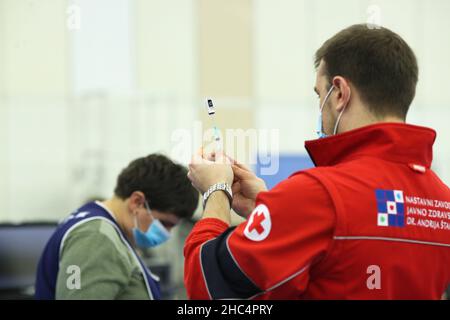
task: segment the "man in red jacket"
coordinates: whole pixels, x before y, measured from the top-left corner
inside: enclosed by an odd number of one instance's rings
[[[414,96],[419,74],[415,55],[401,37],[386,28],[369,29],[364,25],[354,25],[340,32],[326,42],[316,53],[317,80],[315,88],[320,100],[319,140],[306,141],[306,148],[317,168],[296,173],[268,192],[263,182],[241,164],[224,162],[224,155],[206,159],[199,155],[194,157],[188,175],[195,187],[204,194],[205,207],[202,220],[195,225],[185,244],[185,282],[189,298],[200,299],[252,298],[257,299],[440,299],[450,281],[450,190],[431,169],[432,147],[437,134],[431,129],[405,124],[406,115]],[[235,228],[230,228],[230,207],[248,220]]]

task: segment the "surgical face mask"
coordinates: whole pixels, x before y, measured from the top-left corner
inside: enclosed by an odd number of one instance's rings
[[[147,248],[154,247],[163,243],[167,241],[170,237],[170,233],[158,219],[154,219],[149,227],[146,232],[141,231],[138,227],[137,223],[137,219],[135,215],[135,226],[133,229],[133,235],[135,239],[137,245],[141,248]],[[152,214],[147,202],[144,202],[149,215],[153,215]]]
[[[323,114],[323,109],[328,99],[333,91],[335,87],[333,85],[328,92],[320,108],[320,112],[319,114],[316,132],[318,136],[319,140],[320,139],[324,138],[329,136],[323,131],[323,120],[322,116]],[[339,123],[342,115],[345,110],[345,106],[342,111],[340,113],[334,127],[333,135],[336,135]]]

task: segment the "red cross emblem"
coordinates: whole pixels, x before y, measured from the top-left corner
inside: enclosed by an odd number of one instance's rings
[[[253,211],[246,227],[244,230],[244,235],[249,239],[253,241],[262,241],[267,238],[271,230],[272,224],[269,209],[263,204],[259,204]]]
[[[254,215],[252,223],[249,227],[249,232],[251,232],[256,229],[256,231],[259,233],[257,234],[262,234],[264,231],[264,229],[262,225],[261,224],[265,219],[265,217],[263,213],[259,212],[258,213]]]

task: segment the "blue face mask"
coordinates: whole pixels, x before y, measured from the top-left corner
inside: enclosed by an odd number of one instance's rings
[[[328,136],[323,130],[323,118],[322,120],[323,109],[327,101],[335,87],[333,86],[332,86],[327,94],[321,107],[317,125],[317,127],[316,131],[319,138],[320,139],[328,137]],[[333,135],[336,135],[341,118],[342,115],[345,110],[346,106],[345,106],[340,113],[335,124]]]
[[[133,229],[133,235],[135,239],[137,245],[141,248],[147,248],[154,247],[163,243],[167,241],[170,237],[170,233],[158,219],[154,219],[146,232],[140,230],[137,225],[137,219],[135,216],[135,226]],[[145,204],[149,214],[151,215],[151,211],[146,201]]]
[[[331,94],[334,89],[334,86],[332,86],[328,92],[320,108],[316,131],[317,134],[319,139],[320,139],[324,138],[328,136],[323,130],[323,118],[322,120],[323,109],[327,101]]]

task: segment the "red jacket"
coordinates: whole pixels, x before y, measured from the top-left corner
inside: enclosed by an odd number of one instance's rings
[[[258,195],[255,209],[248,220],[235,228],[230,228],[219,219],[203,219],[196,224],[185,243],[185,283],[189,298],[196,299],[246,298],[265,299],[439,299],[450,282],[450,190],[431,169],[432,148],[436,135],[431,129],[409,125],[385,123],[365,127],[328,138],[306,142],[306,148],[317,167],[296,173],[270,191]]]

